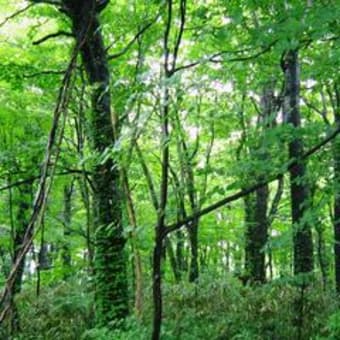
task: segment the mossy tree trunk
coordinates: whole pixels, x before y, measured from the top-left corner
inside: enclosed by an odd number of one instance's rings
[[[128,313],[128,291],[125,254],[124,249],[126,241],[123,235],[122,218],[120,178],[119,170],[115,161],[112,157],[106,157],[105,160],[97,161],[93,171],[94,205],[95,255],[94,263],[96,294],[96,305],[97,323],[103,324],[124,319]],[[88,78],[89,83],[92,87],[92,97],[91,138],[94,150],[99,159],[114,146],[116,139],[116,126],[112,121],[110,87],[110,75],[107,60],[107,55],[102,36],[98,16],[99,11],[98,2],[94,0],[64,0],[66,11],[72,21],[73,27],[73,33],[79,46],[83,64]]]

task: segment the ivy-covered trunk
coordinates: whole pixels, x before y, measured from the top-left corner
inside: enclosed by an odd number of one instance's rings
[[[285,79],[284,113],[286,122],[294,127],[294,136],[289,145],[289,158],[300,161],[290,169],[290,180],[291,202],[293,230],[294,264],[294,274],[313,272],[313,244],[311,228],[310,224],[304,219],[310,203],[310,195],[307,182],[305,163],[301,158],[303,154],[303,143],[302,139],[299,135],[299,129],[301,126],[301,120],[299,106],[300,95],[299,94],[300,89],[298,50],[289,50],[286,54],[283,63],[283,68]]]
[[[103,152],[108,152],[114,145],[116,139],[115,128],[111,115],[110,76],[107,60],[107,55],[103,40],[97,15],[102,8],[97,7],[98,2],[94,0],[79,1],[75,0],[63,1],[73,24],[73,32],[79,45],[83,64],[92,90],[91,138],[94,150],[98,157],[92,176],[94,194],[95,255],[94,264],[96,292],[96,311],[98,323],[103,324],[113,321],[124,319],[128,313],[128,292],[125,254],[124,253],[125,239],[123,235],[122,220],[120,177],[117,165],[111,156],[103,158]]]

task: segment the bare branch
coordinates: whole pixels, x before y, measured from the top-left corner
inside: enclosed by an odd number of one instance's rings
[[[331,124],[327,117],[326,111],[324,109],[322,110],[319,109],[310,102],[304,97],[302,97],[303,101],[306,105],[306,106],[314,111],[319,114],[322,118],[324,122],[327,126],[330,126]]]
[[[71,33],[66,31],[57,31],[59,32],[49,34],[36,41],[35,41],[31,44],[36,45],[38,45],[50,39],[55,38],[60,36],[73,37],[75,36]]]
[[[230,54],[239,53],[242,51],[222,51],[196,61],[185,65],[180,66],[173,70],[173,73],[177,72],[181,70],[188,69],[199,65],[205,63],[209,62],[216,63],[229,62],[246,61],[258,58],[260,56],[270,51],[275,44],[276,44],[278,40],[275,40],[267,46],[262,49],[258,52],[254,54],[246,56],[236,57],[224,60],[222,59],[216,59],[216,58],[226,54]]]

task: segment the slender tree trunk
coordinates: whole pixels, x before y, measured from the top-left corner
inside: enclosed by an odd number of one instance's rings
[[[254,243],[254,236],[255,234],[253,230],[255,225],[255,212],[256,198],[254,193],[251,193],[244,198],[245,214],[245,229],[246,227],[245,236],[245,281],[251,280],[255,272],[255,266],[254,264],[255,260],[255,256],[254,252],[255,248]]]
[[[198,256],[198,227],[199,219],[197,219],[191,223],[189,227],[189,232],[191,256],[190,260],[189,277],[189,282],[194,282],[198,279],[199,275]]]
[[[334,251],[335,273],[336,292],[340,295],[340,138],[338,135],[333,142],[332,147],[333,153],[334,175],[334,219],[333,223],[334,235]],[[329,92],[332,103],[334,119],[336,125],[340,127],[340,91],[336,82],[334,85],[334,98],[329,90]]]
[[[184,236],[182,231],[180,230],[176,232],[176,261],[178,265],[179,275],[180,273],[180,280],[182,276],[182,273],[187,271],[187,261],[184,252]]]
[[[246,224],[246,236],[245,259],[246,277],[248,277],[251,282],[264,283],[266,280],[266,254],[265,249],[268,239],[269,218],[267,215],[269,195],[269,185],[264,185],[253,193],[249,195],[245,198],[246,212],[245,210]],[[263,131],[262,141],[260,141],[259,147],[257,147],[250,153],[256,152],[258,153],[257,157],[264,162],[268,161],[268,155],[266,151],[260,153],[259,149],[263,148],[263,141],[266,132],[273,124],[274,119],[272,116],[275,108],[273,102],[274,97],[272,88],[273,84],[269,84],[264,88],[261,100],[261,112],[259,120],[262,125]],[[264,175],[256,176],[258,181],[264,180]]]
[[[160,340],[160,335],[162,319],[162,300],[161,277],[161,272],[162,250],[162,245],[163,241],[160,233],[157,233],[153,255],[153,296],[154,308],[153,325],[153,329],[152,340]]]
[[[94,200],[95,248],[95,258],[94,262],[96,293],[95,297],[97,318],[99,323],[106,324],[111,321],[124,319],[128,313],[128,298],[126,264],[124,249],[126,241],[123,235],[122,220],[120,177],[117,163],[110,157],[103,161],[98,161],[93,171]],[[92,115],[91,119],[93,148],[99,157],[109,148],[113,146],[117,137],[111,116],[110,75],[107,62],[107,55],[103,40],[97,15],[98,9],[96,0],[63,0],[72,21],[74,34],[79,45],[83,64],[90,84],[93,88],[92,95]]]
[[[310,203],[310,195],[306,175],[305,163],[301,160],[297,165],[293,166],[290,170],[291,207],[292,211],[293,234],[294,256],[294,274],[313,272],[313,244],[311,227],[308,223],[304,221],[304,216]],[[299,103],[300,97],[299,92],[300,82],[299,75],[298,50],[291,50],[286,53],[283,66],[285,79],[285,89],[284,112],[286,122],[290,124],[296,129],[300,128],[301,124],[301,120],[299,108]],[[289,144],[289,158],[299,160],[303,154],[303,142],[301,137],[295,136]]]
[[[13,259],[12,264],[16,263],[17,257],[19,256],[23,242],[24,237],[27,228],[29,215],[31,209],[32,193],[32,184],[25,184],[19,188],[18,206],[17,217],[15,223],[14,234],[13,251]],[[20,293],[22,288],[22,283],[25,265],[25,256],[19,267],[10,296],[11,302],[12,315],[11,322],[12,334],[20,330],[20,325],[19,314],[16,306],[14,300],[16,295]]]
[[[72,192],[73,192],[73,183],[64,186],[64,206],[63,217],[64,235],[62,247],[62,253],[63,269],[64,273],[63,274],[65,280],[69,277],[71,265],[71,256],[70,241],[69,239],[71,234],[70,230],[71,226]]]
[[[136,231],[137,227],[137,222],[134,204],[128,178],[125,170],[122,169],[122,177],[126,200],[129,222],[133,229],[131,233],[131,243],[133,255],[134,282],[135,290],[135,301],[134,305],[137,316],[139,317],[142,315],[143,297],[143,279],[142,264],[140,252],[138,247]]]
[[[166,250],[168,255],[170,265],[174,275],[175,282],[178,283],[180,282],[181,276],[181,275],[175,254],[172,244],[172,243],[169,237],[167,237],[165,241]]]

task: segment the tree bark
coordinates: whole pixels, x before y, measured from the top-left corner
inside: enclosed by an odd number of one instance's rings
[[[290,168],[290,183],[293,232],[294,264],[294,274],[305,273],[313,272],[313,244],[311,226],[303,219],[310,203],[310,196],[309,189],[307,184],[305,164],[302,159],[303,151],[303,143],[302,138],[296,135],[289,144],[289,158],[298,160],[297,164]],[[299,69],[298,54],[298,50],[289,50],[286,54],[283,66],[285,81],[284,113],[286,122],[294,127],[295,130],[301,128],[301,120],[299,106],[300,94],[299,96],[300,88]]]
[[[266,280],[266,256],[265,247],[268,240],[269,216],[267,216],[269,193],[269,185],[267,184],[259,188],[245,199],[246,211],[245,210],[246,224],[245,268],[246,270],[246,276],[251,282],[264,283]],[[255,152],[257,157],[264,162],[268,161],[268,154],[265,150],[260,152],[263,147],[263,140],[265,137],[265,132],[273,125],[274,119],[272,116],[275,111],[273,91],[273,84],[268,83],[265,87],[261,99],[261,111],[259,119],[263,129],[263,135],[258,147],[250,151],[250,153]],[[258,181],[264,181],[264,175],[256,175]]]
[[[106,324],[111,321],[124,319],[128,313],[128,292],[126,266],[126,260],[124,252],[124,248],[126,241],[123,235],[122,220],[120,177],[116,162],[111,157],[107,157],[102,161],[98,161],[93,171],[94,201],[95,249],[95,258],[94,263],[96,292],[95,297],[97,318],[98,324]],[[79,45],[83,64],[90,84],[93,88],[92,95],[92,115],[91,119],[93,147],[99,158],[114,145],[116,138],[116,127],[113,123],[111,116],[110,75],[107,62],[107,53],[104,45],[97,13],[102,8],[97,8],[97,1],[93,0],[64,0],[64,4],[73,23],[73,32]]]

